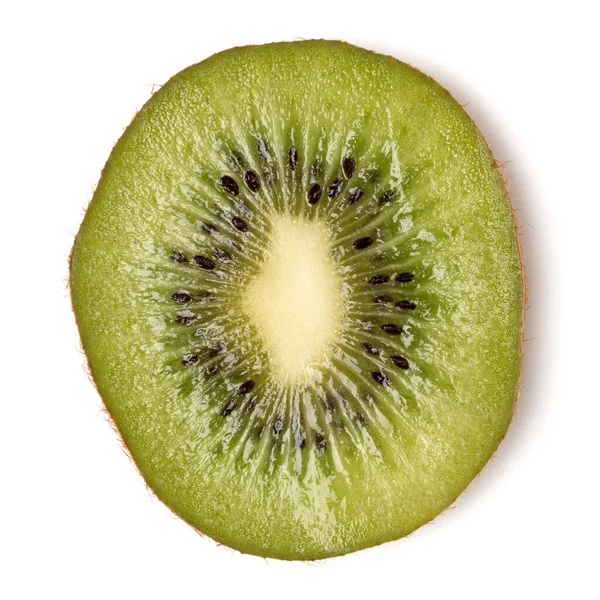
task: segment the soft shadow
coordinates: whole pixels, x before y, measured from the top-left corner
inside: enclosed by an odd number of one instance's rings
[[[450,92],[457,101],[463,105],[486,139],[497,162],[504,165],[501,169],[518,223],[526,274],[527,300],[520,395],[513,421],[504,440],[491,460],[451,508],[442,518],[438,517],[435,523],[462,515],[461,505],[476,503],[501,483],[507,469],[518,461],[520,453],[540,431],[545,409],[544,374],[549,372],[554,360],[553,351],[557,344],[549,338],[557,335],[550,323],[555,323],[556,307],[549,277],[557,278],[546,265],[558,265],[554,257],[557,250],[545,220],[541,187],[536,180],[533,168],[528,168],[534,161],[521,150],[518,138],[507,119],[493,111],[477,94],[477,90],[466,87],[455,72],[451,73],[440,65],[421,55],[408,53],[400,47],[353,38],[350,42],[395,57],[410,64],[433,78]]]

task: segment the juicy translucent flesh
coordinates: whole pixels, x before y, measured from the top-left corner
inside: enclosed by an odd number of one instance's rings
[[[200,531],[239,550],[265,556],[312,559],[349,552],[406,535],[450,505],[488,460],[505,433],[513,413],[519,377],[522,304],[521,266],[511,207],[486,144],[462,108],[435,82],[401,62],[341,43],[316,41],[231,49],[183,71],[159,90],[137,116],[113,150],[74,245],[71,276],[73,304],[89,365],[100,394],[147,482],[164,502]]]

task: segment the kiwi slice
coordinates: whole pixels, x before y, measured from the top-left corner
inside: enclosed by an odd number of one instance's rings
[[[518,392],[523,305],[521,260],[512,211],[500,174],[483,138],[459,104],[433,80],[402,62],[337,41],[307,41],[230,49],[182,71],[156,92],[134,119],[112,151],[74,244],[71,266],[72,299],[82,341],[96,386],[139,470],[159,498],[193,527],[226,545],[247,553],[289,559],[315,559],[350,552],[407,535],[451,504],[490,458],[508,429]]]

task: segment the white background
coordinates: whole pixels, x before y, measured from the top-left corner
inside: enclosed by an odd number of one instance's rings
[[[598,61],[600,51],[594,2],[354,2],[296,1],[163,2],[6,2],[0,10],[0,195],[1,293],[0,456],[0,595],[3,599],[258,598],[539,598],[544,597],[599,598],[598,437],[600,426],[598,293],[600,147]],[[86,205],[113,144],[153,88],[184,67],[230,46],[313,37],[342,39],[399,57],[433,76],[467,106],[504,168],[521,227],[531,297],[528,308],[522,393],[515,420],[496,457],[449,511],[406,539],[344,557],[311,564],[281,562],[242,555],[199,536],[149,494],[101,413],[101,402],[86,375],[66,288],[67,258]]]

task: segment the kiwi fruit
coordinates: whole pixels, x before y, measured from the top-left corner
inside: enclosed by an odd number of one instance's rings
[[[310,560],[343,554],[405,536],[446,509],[485,465],[507,431],[516,403],[521,360],[523,277],[517,231],[501,174],[481,134],[460,105],[437,83],[406,63],[341,42],[315,40],[236,48],[222,52],[173,76],[140,110],[111,153],[73,246],[70,280],[75,316],[93,380],[137,467],[158,498],[195,529],[238,551],[269,557]]]

